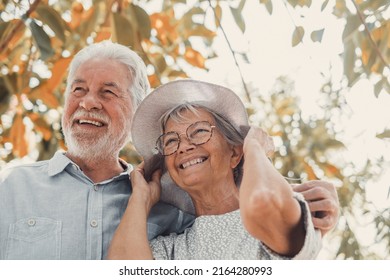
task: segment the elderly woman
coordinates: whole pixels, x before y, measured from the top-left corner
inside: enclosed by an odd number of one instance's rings
[[[149,243],[147,239],[147,216],[153,205],[159,200],[161,191],[160,183],[161,171],[156,170],[148,183],[144,178],[145,172],[149,172],[152,167],[141,164],[131,175],[133,190],[128,206],[111,244],[108,257],[124,259],[314,259],[321,248],[321,239],[319,231],[314,229],[309,208],[301,195],[294,193],[291,187],[272,165],[267,156],[273,149],[273,143],[269,136],[261,129],[252,127],[248,133],[248,120],[245,108],[239,98],[229,89],[212,84],[190,80],[179,80],[160,87],[146,97],[139,107],[134,117],[132,132],[134,145],[149,165],[151,158],[163,158],[163,169],[169,173],[162,181],[162,194],[167,193],[177,205],[188,194],[193,204],[196,218],[192,226],[180,234],[173,233],[168,236],[160,236]],[[171,179],[179,188],[168,183]],[[182,209],[186,207],[185,202],[181,204]],[[160,156],[154,154],[154,147]]]

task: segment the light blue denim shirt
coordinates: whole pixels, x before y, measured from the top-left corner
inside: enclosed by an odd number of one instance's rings
[[[106,257],[109,244],[123,214],[126,208],[131,189],[128,174],[128,170],[111,179],[95,184],[81,171],[79,167],[61,152],[57,152],[52,159],[20,166],[6,168],[0,172],[0,259],[102,259]],[[174,232],[181,232],[193,222],[193,216],[187,214],[168,204],[159,203],[152,209],[148,222],[148,238],[152,239],[158,235]]]

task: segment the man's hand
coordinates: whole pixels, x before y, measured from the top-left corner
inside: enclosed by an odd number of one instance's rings
[[[323,181],[316,180],[314,181],[310,181],[302,184],[296,185],[292,185],[293,190],[302,194],[308,203],[312,216],[314,227],[320,230],[323,237],[328,232],[335,227],[338,221],[339,215],[339,205],[338,196],[335,188],[333,184]]]

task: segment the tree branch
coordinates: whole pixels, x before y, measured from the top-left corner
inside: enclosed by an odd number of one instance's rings
[[[383,56],[381,52],[373,39],[363,16],[359,9],[359,8],[355,0],[351,0],[355,7],[356,8],[357,14],[360,20],[364,26],[364,29],[367,35],[369,40],[378,56],[384,65],[385,67],[389,68],[389,65]]]
[[[208,0],[209,4],[209,5],[213,11],[216,19],[218,22],[220,28],[227,43],[233,58],[236,65],[238,69],[240,76],[248,101],[251,101],[250,93],[245,82],[241,69],[239,65],[236,57],[235,52],[232,47],[223,27],[222,26],[221,22],[216,13],[211,3],[211,0]]]

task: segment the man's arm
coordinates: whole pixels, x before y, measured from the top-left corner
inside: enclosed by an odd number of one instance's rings
[[[333,184],[324,181],[314,180],[302,184],[292,185],[293,190],[302,194],[307,202],[308,202],[309,208],[312,213],[312,218],[314,226],[321,231],[322,236],[323,236],[335,227],[338,221],[339,215],[339,205],[338,196],[335,188]]]

